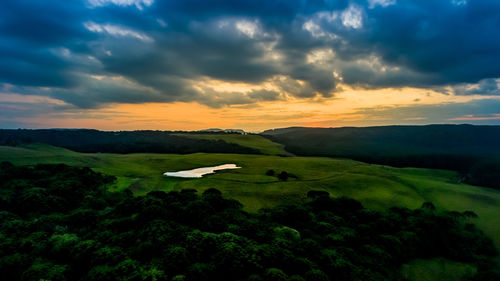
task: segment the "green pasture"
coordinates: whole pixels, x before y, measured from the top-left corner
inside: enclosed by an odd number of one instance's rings
[[[286,155],[291,156],[291,154],[285,150],[283,145],[276,143],[262,136],[253,134],[242,135],[240,134],[191,134],[176,134],[176,135],[184,137],[199,139],[214,140],[222,140],[229,143],[232,143],[247,147],[250,147],[256,149],[264,154],[271,155]]]
[[[84,154],[50,146],[37,144],[20,147],[12,147],[0,146],[0,161],[9,161],[17,165],[27,165],[41,163],[64,163],[69,165],[90,167],[96,171],[116,176],[118,181],[109,189],[117,191],[129,188],[136,194],[144,194],[152,190],[162,190],[167,191],[194,188],[200,191],[213,187],[222,191],[224,195],[238,200],[243,203],[246,210],[253,212],[261,208],[274,206],[284,202],[302,200],[309,190],[326,190],[333,196],[347,196],[361,201],[365,206],[379,210],[394,206],[417,208],[425,201],[431,201],[441,210],[473,210],[480,217],[474,221],[500,247],[500,191],[459,183],[457,173],[449,171],[409,168],[396,168],[385,166],[368,164],[351,160],[316,157],[285,157],[261,155],[221,154],[198,153],[185,155],[171,154],[128,154],[124,155],[99,153]],[[241,169],[223,171],[197,179],[186,179],[166,177],[162,174],[167,171],[175,171],[222,164],[236,163]],[[264,175],[270,168],[277,172],[285,171],[297,176],[286,181],[280,181],[277,177]]]

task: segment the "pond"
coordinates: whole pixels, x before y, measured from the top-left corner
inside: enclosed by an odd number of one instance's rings
[[[228,169],[237,169],[242,167],[239,167],[235,164],[224,164],[222,165],[215,166],[209,167],[203,167],[190,170],[181,171],[173,172],[165,172],[164,175],[167,176],[173,177],[190,178],[200,178],[205,175],[215,173],[216,171]]]

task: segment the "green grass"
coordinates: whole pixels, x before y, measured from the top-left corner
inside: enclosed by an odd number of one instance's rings
[[[162,190],[167,191],[194,188],[200,191],[213,187],[222,191],[224,195],[238,200],[244,204],[245,209],[252,212],[264,207],[271,207],[284,202],[302,200],[310,189],[328,191],[333,196],[348,196],[361,201],[367,207],[380,210],[395,206],[418,208],[424,201],[432,201],[440,210],[472,210],[478,214],[479,218],[473,221],[500,247],[500,191],[458,183],[458,175],[452,171],[408,168],[394,168],[386,166],[367,164],[351,160],[314,157],[283,157],[263,155],[217,154],[198,153],[186,155],[170,154],[130,154],[124,155],[99,153],[85,154],[45,145],[30,145],[23,147],[10,147],[0,146],[0,161],[9,161],[17,165],[26,165],[40,163],[65,163],[70,165],[91,167],[96,171],[116,176],[118,180],[111,189],[117,191],[130,187],[136,194],[144,194],[152,190]],[[242,167],[241,169],[221,171],[199,179],[186,179],[163,177],[165,171],[176,171],[219,164],[234,163]],[[264,174],[268,169],[273,169],[277,172],[286,171],[299,177],[285,182]]]
[[[264,154],[271,155],[285,155],[289,156],[293,155],[284,150],[284,146],[259,135],[247,134],[249,135],[233,134],[194,134],[175,134],[177,135],[190,138],[212,140],[222,140],[231,143],[237,144],[246,147],[254,148]]]
[[[421,260],[421,259],[413,261],[410,263],[402,266],[402,274],[406,279],[414,281],[465,281],[467,277],[470,277],[474,275],[476,271],[475,267],[471,265],[463,263],[455,262],[440,258],[435,258],[437,259]]]

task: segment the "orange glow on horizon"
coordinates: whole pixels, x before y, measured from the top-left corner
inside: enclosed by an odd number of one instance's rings
[[[28,124],[32,124],[32,128],[91,128],[103,130],[197,130],[211,128],[237,128],[252,132],[257,132],[268,129],[293,126],[321,127],[364,126],[376,124],[396,124],[398,120],[392,120],[391,116],[377,117],[369,117],[362,113],[364,109],[376,110],[391,107],[440,104],[458,102],[465,102],[477,99],[492,98],[484,96],[460,96],[446,95],[428,90],[411,88],[395,89],[361,90],[352,89],[344,86],[344,90],[331,98],[299,99],[289,98],[285,101],[276,101],[262,102],[246,105],[235,105],[218,108],[213,108],[193,102],[126,104],[112,104],[106,107],[97,109],[71,109],[41,117],[19,118],[18,121]],[[425,116],[410,118],[402,121],[421,121],[425,123]],[[57,100],[48,100],[53,103],[58,104]]]

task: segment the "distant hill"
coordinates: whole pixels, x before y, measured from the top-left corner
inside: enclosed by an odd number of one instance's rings
[[[259,150],[220,140],[198,139],[174,135],[179,132],[157,131],[130,131],[108,132],[84,129],[72,130],[47,129],[37,130],[18,129],[20,130],[0,130],[0,145],[8,145],[13,146],[21,144],[34,143],[44,143],[69,149],[80,152],[134,153],[144,152],[159,153],[178,153],[183,154],[200,152],[223,153],[260,154]]]
[[[364,149],[372,149],[384,154],[389,153],[398,153],[402,151],[406,153],[420,153],[424,152],[445,153],[457,153],[473,155],[488,155],[492,153],[500,155],[500,126],[447,125],[429,125],[425,126],[397,126],[363,127],[323,128],[310,128],[298,127],[270,130],[263,132],[262,135],[272,136],[283,141],[290,142],[298,140],[306,141],[305,145],[310,148],[315,147],[324,151],[325,146],[333,153],[337,152],[354,153],[359,149],[359,145],[363,145]],[[417,150],[409,151],[409,147]]]
[[[370,127],[318,128],[311,128],[297,127],[269,130],[261,133],[274,141],[283,144],[286,150],[297,155],[308,156],[324,156],[349,158],[371,163],[384,164],[399,167],[417,167],[447,169],[461,172],[465,181],[475,184],[500,188],[500,126],[446,125],[429,125],[425,126],[392,126]]]
[[[213,128],[209,128],[211,129],[207,129],[196,131],[196,133],[220,133],[237,134],[246,134],[246,132],[244,130],[240,129],[227,129]]]

